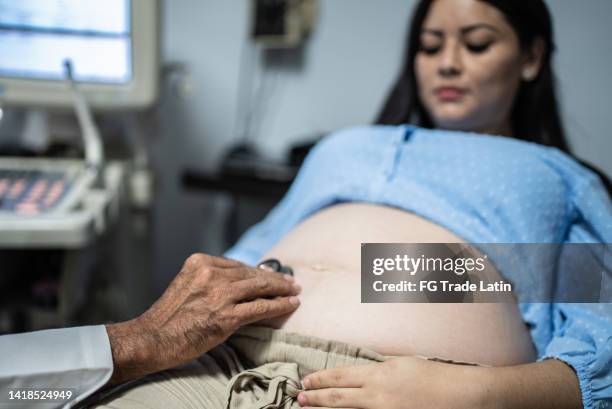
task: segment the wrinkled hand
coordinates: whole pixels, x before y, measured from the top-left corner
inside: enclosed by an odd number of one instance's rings
[[[111,383],[121,382],[189,362],[224,341],[240,327],[260,320],[290,313],[298,307],[299,301],[296,296],[300,287],[293,283],[293,278],[279,273],[249,267],[237,261],[197,253],[188,258],[179,273],[158,301],[139,317],[131,321],[107,326],[115,368]]]
[[[485,368],[441,363],[413,357],[399,357],[381,363],[323,370],[306,376],[302,381],[306,391],[298,394],[298,403],[303,407],[348,408],[361,409],[409,409],[414,408],[443,409],[480,408],[480,387],[479,376],[484,375]]]

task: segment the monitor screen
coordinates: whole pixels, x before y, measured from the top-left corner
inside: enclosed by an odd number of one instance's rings
[[[130,11],[130,0],[85,1],[81,0],[0,0],[0,53],[3,57],[0,61],[0,75],[4,76],[37,78],[51,80],[61,80],[65,77],[63,60],[70,59],[74,68],[74,78],[81,82],[124,83],[130,81],[132,74],[131,62]],[[105,64],[98,64],[99,59],[105,60]]]
[[[21,105],[29,103],[47,105],[69,105],[65,80],[65,60],[71,60],[73,77],[79,83],[93,106],[105,108],[139,106],[150,100],[156,85],[149,82],[157,80],[156,75],[157,40],[156,1],[150,0],[0,0],[0,98]]]

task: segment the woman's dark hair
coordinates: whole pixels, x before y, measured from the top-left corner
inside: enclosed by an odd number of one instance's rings
[[[534,80],[521,83],[511,114],[511,123],[514,137],[544,145],[555,147],[573,156],[569,150],[559,112],[559,107],[555,90],[555,78],[552,67],[552,56],[555,50],[552,20],[548,9],[543,0],[479,0],[496,8],[501,12],[517,34],[522,49],[527,49],[540,37],[544,42],[545,48],[539,73]],[[421,0],[416,6],[408,32],[403,66],[398,79],[394,85],[376,121],[377,124],[395,125],[410,123],[427,128],[432,128],[434,124],[418,96],[416,78],[414,70],[414,62],[420,47],[420,33],[429,10],[434,0]],[[598,174],[602,180],[608,192],[612,197],[612,183],[602,172],[590,165],[576,159]]]

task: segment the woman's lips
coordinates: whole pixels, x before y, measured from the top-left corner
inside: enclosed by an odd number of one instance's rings
[[[435,89],[435,93],[441,101],[455,101],[461,98],[466,91],[464,89],[456,87],[440,87]]]

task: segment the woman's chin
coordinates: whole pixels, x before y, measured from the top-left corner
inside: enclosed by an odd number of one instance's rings
[[[437,129],[452,131],[470,132],[477,130],[460,118],[455,119],[453,118],[447,118],[439,120],[435,124]]]
[[[435,126],[439,129],[452,131],[473,132],[482,133],[486,126],[476,121],[468,115],[456,113],[454,114],[450,114],[437,116],[434,121]]]

